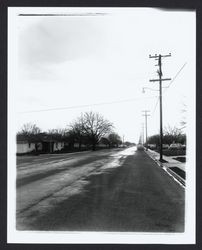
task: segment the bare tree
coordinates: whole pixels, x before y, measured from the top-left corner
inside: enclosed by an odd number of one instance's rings
[[[61,134],[62,136],[63,132],[63,129],[49,129],[48,132],[48,134]]]
[[[171,127],[169,126],[165,128],[164,129],[163,143],[166,144],[179,143],[185,144],[186,142],[186,135],[182,133],[183,132],[179,129],[175,127]],[[148,143],[151,144],[155,144],[159,146],[159,135],[153,135],[148,138]]]
[[[65,137],[66,131],[66,130],[61,128],[59,129],[49,129],[48,131],[48,135],[51,136],[52,139],[56,139],[61,140]]]
[[[69,125],[70,130],[68,131],[71,131],[71,135],[75,138],[73,139],[76,140],[79,144],[79,150],[81,150],[81,145],[83,141],[84,137],[83,129],[82,128],[82,124],[80,118],[78,119]]]
[[[171,128],[173,127],[168,126],[165,130],[164,140],[169,144],[174,143],[172,142],[186,144],[186,135],[182,133],[182,130],[175,127]]]
[[[21,129],[22,130],[18,132],[18,134],[27,135],[27,136],[34,135],[41,133],[41,129],[40,128],[35,125],[37,124],[27,123],[23,125]]]
[[[112,123],[105,119],[104,118],[103,116],[98,113],[89,112],[85,112],[87,113],[82,114],[80,118],[78,119],[78,123],[81,129],[83,135],[87,137],[89,141],[92,146],[92,149],[95,150],[96,148],[96,146],[101,138],[102,137],[108,133],[110,133],[113,126]]]
[[[113,132],[114,133],[109,134],[108,139],[110,143],[110,144],[113,148],[114,146],[118,147],[120,143],[121,144],[122,143],[121,138],[117,133]]]

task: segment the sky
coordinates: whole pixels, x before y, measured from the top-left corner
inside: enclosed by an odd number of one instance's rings
[[[163,82],[163,93],[163,127],[171,126],[181,128],[180,122],[185,119],[189,111],[189,105],[195,83],[195,12],[181,11],[168,11],[150,8],[30,8],[19,8],[15,15],[15,21],[11,21],[11,37],[15,35],[15,41],[10,42],[10,53],[14,59],[9,74],[14,74],[9,83],[10,96],[12,100],[10,106],[15,110],[16,122],[16,131],[19,131],[23,124],[30,122],[34,123],[44,131],[55,128],[64,128],[84,112],[92,111],[98,112],[114,124],[114,130],[127,141],[138,142],[144,121],[142,110],[150,110],[150,115],[148,119],[148,136],[159,132],[159,121],[158,82],[153,83],[148,80],[158,78],[156,61],[148,56],[158,54],[166,55],[171,53],[171,57],[162,58],[162,67],[163,77],[173,79]],[[21,16],[17,14],[33,14],[56,13],[64,16]],[[187,112],[181,112],[186,107]],[[142,88],[146,88],[143,94]]]

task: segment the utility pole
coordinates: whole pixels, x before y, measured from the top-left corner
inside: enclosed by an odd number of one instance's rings
[[[144,147],[144,123],[142,123],[142,144]]]
[[[145,133],[146,131],[145,135],[146,133],[145,137],[146,135],[145,140],[146,146],[146,150],[148,150],[147,141],[147,117],[151,115],[147,113],[151,112],[148,110],[143,110],[145,111],[141,111],[144,112],[143,116],[145,116]]]
[[[166,78],[162,79],[162,58],[169,57],[171,56],[171,53],[167,55],[163,55],[159,54],[160,55],[155,54],[154,56],[149,55],[149,58],[155,58],[153,59],[158,60],[158,64],[154,66],[159,66],[159,70],[158,68],[157,72],[159,76],[159,79],[151,79],[150,82],[159,82],[159,91],[160,109],[160,159],[159,159],[162,163],[163,159],[162,155],[163,151],[163,146],[162,148],[163,140],[163,125],[162,108],[162,81],[172,80],[170,79],[172,78]]]

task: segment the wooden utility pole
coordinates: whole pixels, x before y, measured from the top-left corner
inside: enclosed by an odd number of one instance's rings
[[[159,82],[159,91],[160,109],[160,159],[159,159],[162,163],[163,159],[163,156],[162,158],[163,152],[163,146],[162,148],[163,140],[163,125],[162,108],[162,81],[172,80],[170,79],[172,78],[166,78],[162,79],[162,58],[166,57],[170,57],[171,55],[171,53],[167,55],[163,55],[159,54],[160,55],[155,54],[154,56],[149,55],[149,58],[155,58],[153,59],[158,60],[158,64],[155,66],[159,66],[159,68],[157,72],[159,76],[159,79],[151,79],[150,82]]]
[[[142,123],[142,144],[144,147],[144,123]]]
[[[143,116],[145,116],[145,135],[146,137],[145,138],[146,150],[148,150],[147,141],[147,117],[151,115],[147,113],[151,112],[148,110],[145,110],[141,112],[144,112]]]

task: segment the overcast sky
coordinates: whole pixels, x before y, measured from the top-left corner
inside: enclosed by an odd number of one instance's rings
[[[186,104],[189,109],[189,94],[195,83],[195,12],[169,11],[155,9],[137,8],[123,9],[119,8],[113,9],[103,9],[33,8],[19,8],[18,13],[40,13],[71,14],[64,16],[17,16],[13,25],[17,36],[16,42],[16,78],[10,85],[10,90],[13,94],[17,120],[16,129],[20,129],[24,123],[30,122],[35,123],[43,130],[54,128],[63,128],[79,116],[81,112],[92,111],[101,113],[105,118],[113,122],[116,131],[127,140],[137,142],[139,138],[144,117],[142,115],[142,110],[150,110],[151,115],[148,119],[148,136],[159,132],[159,113],[158,92],[147,89],[142,94],[142,88],[146,87],[158,90],[158,83],[150,83],[149,79],[158,78],[156,65],[157,61],[149,58],[149,54],[172,54],[172,56],[162,59],[162,65],[163,77],[172,79],[178,74],[171,84],[169,88],[163,90],[163,116],[164,126],[174,126],[181,127],[180,123],[184,116],[182,110]],[[74,108],[48,111],[42,110],[68,107]],[[170,82],[163,82],[163,86],[169,86]],[[98,15],[84,15],[88,13],[99,13]],[[101,105],[90,105],[101,103],[109,103]],[[89,105],[85,107],[75,107],[73,106]]]

